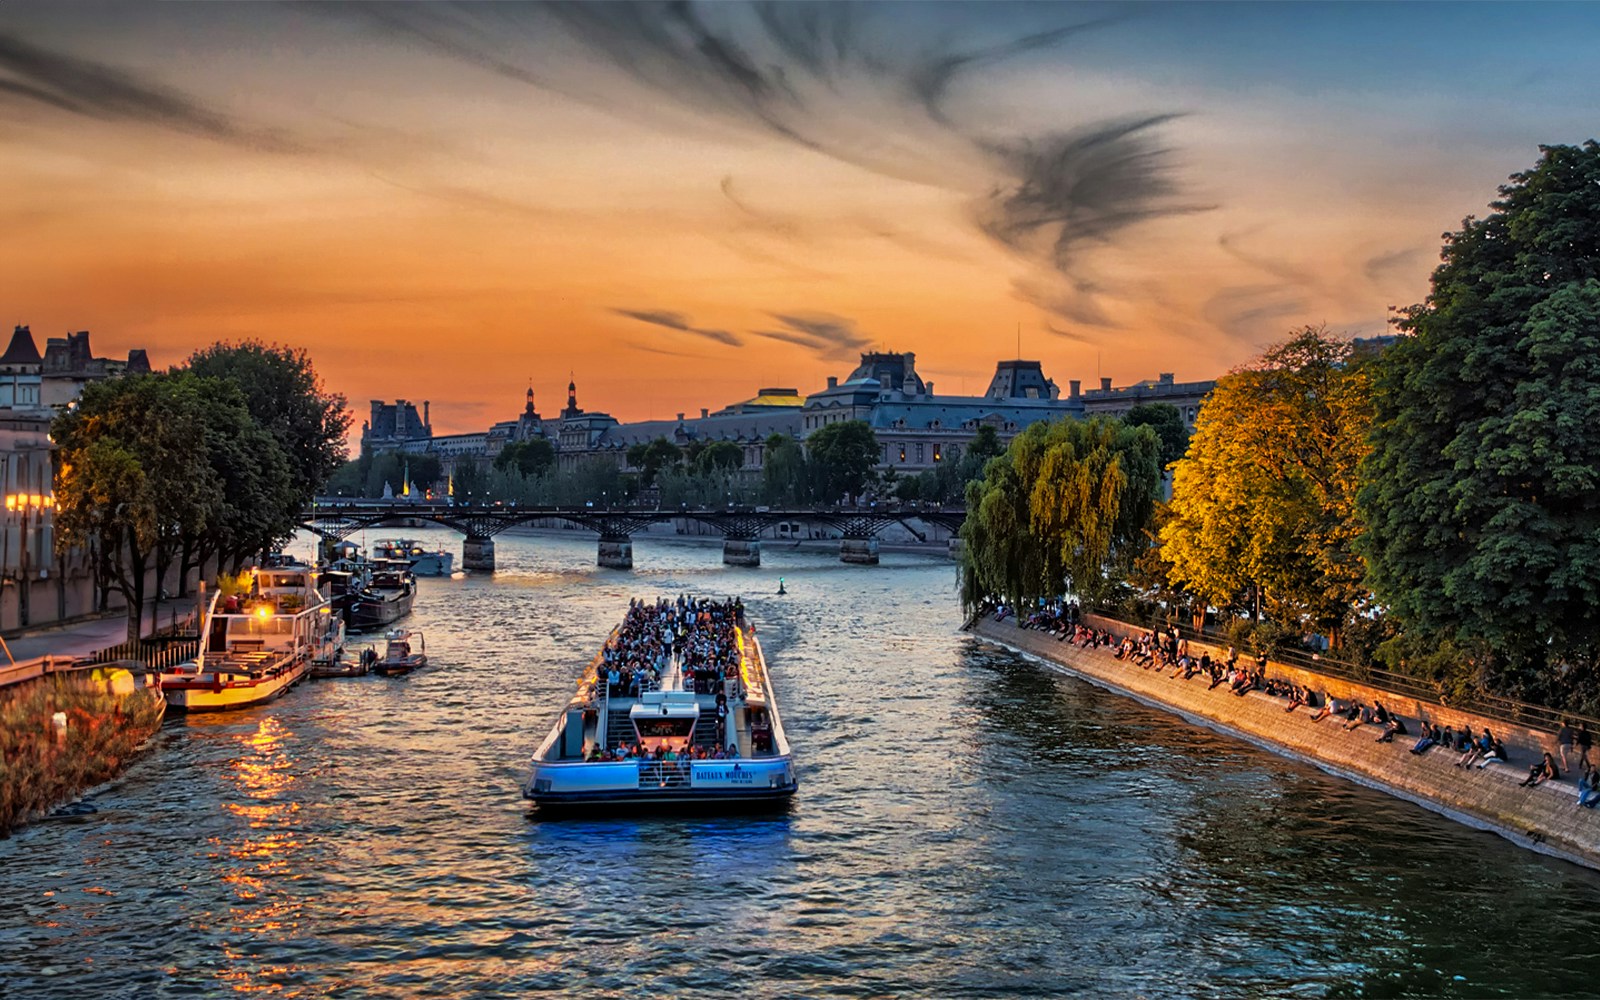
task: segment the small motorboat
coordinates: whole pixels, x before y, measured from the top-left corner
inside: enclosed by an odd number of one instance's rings
[[[372,672],[391,676],[407,674],[427,664],[425,649],[425,638],[421,631],[398,629],[387,633],[384,654],[370,665]]]

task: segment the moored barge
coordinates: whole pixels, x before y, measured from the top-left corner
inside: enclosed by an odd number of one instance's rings
[[[533,757],[532,770],[523,793],[543,811],[591,807],[653,808],[689,806],[768,807],[787,803],[798,789],[794,765],[760,644],[740,602],[679,597],[676,601],[630,602],[629,612],[582,674],[576,692]]]

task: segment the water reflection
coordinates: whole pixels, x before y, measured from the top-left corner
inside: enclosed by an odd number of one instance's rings
[[[498,575],[422,581],[414,624],[427,632],[431,667],[402,680],[371,678],[306,684],[262,710],[173,722],[83,823],[41,825],[0,844],[0,993],[63,998],[228,993],[474,997],[558,991],[587,995],[1153,996],[1584,994],[1591,991],[1587,914],[1600,905],[1600,879],[1097,690],[956,633],[949,562],[891,553],[877,569],[843,568],[833,554],[769,549],[759,570],[723,569],[717,547],[638,540],[634,575],[595,569],[592,538],[500,536]],[[743,594],[757,621],[798,758],[802,791],[789,813],[719,818],[532,820],[518,794],[526,760],[629,598],[690,591]],[[1542,936],[1538,961],[1526,959],[1530,929]],[[428,543],[459,544],[447,533],[417,532]]]

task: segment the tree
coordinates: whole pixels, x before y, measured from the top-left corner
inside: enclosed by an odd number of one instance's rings
[[[629,466],[639,471],[641,485],[647,488],[653,484],[656,476],[661,470],[677,466],[682,460],[683,452],[677,445],[663,437],[659,437],[652,441],[633,445],[627,451],[626,456]]]
[[[498,470],[514,469],[524,476],[533,476],[542,475],[554,467],[556,459],[555,449],[551,442],[543,438],[531,438],[526,440],[512,443],[505,446],[494,461],[494,467]]]
[[[1148,545],[1147,530],[1160,489],[1159,442],[1153,429],[1128,426],[1109,418],[1036,423],[1017,436],[1004,455],[989,461],[983,479],[967,486],[967,517],[963,526],[962,597],[969,609],[991,595],[1021,601],[1072,593],[1089,600],[1099,600]]]
[[[326,392],[305,351],[258,342],[246,341],[235,344],[218,343],[192,354],[186,367],[197,375],[231,380],[242,390],[251,417],[277,439],[291,462],[294,490],[308,503],[343,461],[345,454],[344,440],[352,419],[342,395]]]
[[[772,434],[765,443],[763,457],[763,497],[769,504],[805,503],[809,498],[808,488],[809,478],[808,462],[803,448],[794,438],[780,434]]]
[[[1600,352],[1600,143],[1548,147],[1532,170],[1513,175],[1486,217],[1464,219],[1461,230],[1448,234],[1427,301],[1404,311],[1399,326],[1409,334],[1384,351],[1374,367],[1375,422],[1359,505],[1368,528],[1363,543],[1372,590],[1409,631],[1479,651],[1485,681],[1505,693],[1528,698],[1594,699],[1600,642]]]
[[[860,496],[881,454],[874,432],[865,421],[853,420],[830,424],[808,436],[805,445],[814,493],[817,499],[831,503],[840,501],[846,496]]]
[[[1123,422],[1131,426],[1148,426],[1155,430],[1161,443],[1160,462],[1164,470],[1183,457],[1187,449],[1190,435],[1179,410],[1170,404],[1162,403],[1146,403],[1133,406],[1122,418]]]
[[[1219,381],[1201,411],[1186,455],[1175,464],[1170,512],[1161,529],[1162,558],[1169,566],[1169,581],[1217,607],[1229,607],[1247,593],[1253,606],[1258,598],[1276,621],[1296,627],[1311,623],[1337,637],[1350,613],[1365,598],[1364,567],[1353,545],[1362,528],[1355,512],[1355,498],[1371,420],[1370,379],[1362,360],[1323,330],[1309,327]]]
[[[742,446],[730,441],[717,441],[704,444],[691,459],[693,469],[697,474],[732,473],[738,471],[744,463],[744,452]]]
[[[161,373],[116,379],[87,385],[75,408],[60,413],[51,427],[56,444],[56,524],[61,543],[82,545],[95,551],[102,577],[110,581],[126,600],[130,638],[139,636],[150,576],[158,583],[188,537],[200,532],[225,502],[222,487],[207,457],[202,385],[193,376]]]

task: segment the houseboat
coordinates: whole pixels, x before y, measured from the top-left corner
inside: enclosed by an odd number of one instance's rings
[[[348,605],[348,619],[351,631],[365,632],[384,628],[411,612],[417,586],[408,563],[402,560],[373,559],[366,562],[370,574],[363,586],[353,594]]]
[[[170,709],[181,711],[210,711],[255,706],[280,696],[308,673],[314,659],[343,643],[343,623],[315,584],[315,571],[309,566],[291,564],[254,569],[249,594],[214,595],[202,626],[201,645],[196,658],[161,673],[161,685]]]
[[[551,730],[534,755],[524,795],[542,810],[603,807],[642,809],[685,806],[768,807],[789,802],[799,785],[760,644],[740,602],[679,598],[675,601],[631,602],[627,615],[581,674],[575,695],[560,711]]]
[[[408,562],[412,573],[416,576],[450,576],[453,570],[453,553],[441,548],[429,549],[415,539],[380,539],[373,544],[372,553],[375,558]]]

